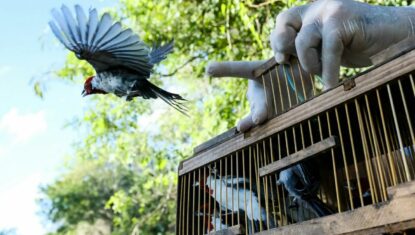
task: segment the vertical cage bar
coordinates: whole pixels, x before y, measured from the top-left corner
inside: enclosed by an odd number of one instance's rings
[[[198,216],[196,217],[197,219],[197,232],[198,230],[197,234],[200,235],[200,215],[199,215],[201,212],[201,207],[200,209],[201,202],[201,198],[202,194],[201,187],[202,186],[200,180],[201,182],[201,168],[199,168],[198,171],[199,190],[198,195],[198,214],[197,212]]]
[[[280,199],[279,194],[279,189],[278,185],[275,185],[276,189],[276,193],[277,199],[278,207],[280,218],[280,222],[279,226],[276,217],[276,212],[274,212],[274,217],[277,224],[277,227],[283,225],[282,215]],[[273,143],[272,138],[270,138],[271,157],[271,161],[274,162],[275,160],[274,156]],[[277,176],[278,175],[274,174],[275,180],[276,183],[277,181]],[[272,176],[270,177],[271,181],[271,185],[273,185]],[[279,133],[278,135],[278,145],[279,143]],[[275,211],[275,207],[274,205],[274,209]],[[279,144],[278,147],[279,149]]]
[[[271,85],[273,100],[274,110],[275,108],[274,114],[276,115],[278,114],[277,101],[275,96],[274,83],[271,71],[273,70],[269,70],[268,73],[269,73],[269,77]]]
[[[308,100],[307,94],[305,88],[304,79],[302,73],[301,67],[299,63],[297,61],[296,63],[297,65],[300,78],[303,92],[304,96],[304,99],[307,100]]]
[[[206,167],[203,167],[203,178],[202,178],[204,182],[202,183],[200,180],[199,185],[201,185],[201,183],[203,187],[207,187],[205,185],[207,177],[206,174]],[[206,204],[207,206],[206,198],[206,194],[204,191],[203,195],[204,199],[203,200],[203,206],[204,204],[203,211],[203,218],[206,217]],[[207,230],[206,220],[204,218],[203,220],[202,228],[202,232],[204,235]],[[206,189],[200,189],[202,191]]]
[[[195,189],[194,185],[195,181],[195,177],[196,171],[193,171],[193,177],[192,182],[193,180],[192,187],[193,194],[192,197],[192,210],[190,211],[194,211],[195,209]],[[194,219],[195,219],[194,213],[188,213],[191,214],[192,226],[192,233],[195,234],[196,234],[195,229],[196,228]],[[190,185],[189,186],[190,188]]]
[[[285,193],[283,185],[280,186],[282,193],[282,204],[284,207],[284,212],[286,224],[290,223],[289,222],[287,217],[288,217],[287,207],[286,206]],[[279,159],[280,161],[282,157],[281,152],[281,150],[280,135],[278,132],[278,138],[279,154]],[[288,152],[288,149],[287,150]],[[281,215],[282,217],[282,214]]]
[[[345,107],[347,122],[349,134],[350,144],[351,142],[352,153],[354,166],[356,174],[357,182],[359,197],[361,204],[361,206],[364,206],[363,196],[361,187],[360,176],[358,165],[356,157],[356,153],[354,144],[354,140],[351,126],[348,105],[349,104],[345,103]]]
[[[265,228],[270,229],[269,211],[269,207],[268,188],[268,177],[263,177],[262,179],[264,190],[265,203],[266,219],[267,223]],[[260,165],[258,166],[262,166],[266,165],[266,151],[265,140],[263,140],[262,143],[263,147],[262,154],[262,160],[260,157]]]
[[[415,97],[415,85],[414,80],[412,74],[409,75],[412,88],[412,90]]]
[[[216,206],[216,201],[218,200],[216,196],[217,196],[217,166],[215,161],[214,163],[214,180],[215,178],[214,183],[214,190],[215,200],[212,200],[213,205],[213,209],[214,213],[212,218],[216,218],[217,217]],[[217,229],[213,220],[212,221],[215,233],[217,230]]]
[[[284,131],[284,132],[286,147],[286,156],[289,156],[290,154],[289,149],[288,138],[287,134],[287,130]],[[293,221],[292,210],[289,210],[291,220],[290,223],[291,223],[295,222]],[[286,204],[285,197],[285,191],[283,190],[284,205]],[[289,192],[287,196],[287,197],[289,201],[290,197]]]
[[[386,144],[386,147],[388,159],[391,171],[393,186],[397,185],[397,179],[396,168],[394,160],[392,158],[392,151],[390,143],[389,136],[386,126],[383,109],[379,91],[379,89],[376,89],[376,92],[378,104],[380,110],[380,114],[383,131]]]
[[[222,178],[222,159],[220,159],[219,162],[219,183],[220,181],[219,190],[220,194],[219,203],[219,207],[218,209],[219,213],[219,217],[218,217],[220,220],[221,222],[222,217],[222,209],[221,209],[223,205],[223,200],[222,196],[223,194],[222,187],[223,183]],[[219,230],[223,229],[222,228],[222,221],[221,223],[220,221]],[[216,216],[215,218],[217,218]]]
[[[365,100],[368,113],[369,117],[369,121],[373,140],[374,150],[375,156],[377,163],[378,170],[380,181],[380,185],[381,185],[380,189],[382,193],[381,195],[382,201],[386,201],[387,199],[387,194],[384,176],[384,170],[380,162],[380,155],[379,146],[372,118],[370,104],[367,95],[365,95]]]
[[[284,65],[282,65],[283,72],[286,84],[287,96],[288,96],[289,106],[288,108],[291,108],[292,106],[291,95],[289,87],[289,82],[287,77],[286,70]]]
[[[228,187],[226,187],[225,192],[225,213],[224,211],[225,217],[225,223],[226,225],[230,224],[228,222],[228,214],[227,216],[229,208],[228,207]],[[228,167],[227,163],[228,161],[228,157],[227,157],[223,160],[225,160],[225,173],[224,178],[225,176],[225,182],[228,182],[228,172],[227,174]]]
[[[178,234],[184,234],[182,233],[183,229],[183,221],[182,217],[183,211],[183,207],[184,201],[182,201],[183,197],[183,188],[184,190],[183,176],[181,176],[180,179],[180,193],[179,200],[180,204],[179,206],[178,227],[177,232],[178,230]]]
[[[185,235],[186,233],[186,205],[186,191],[185,193],[187,181],[186,179],[187,177],[186,173],[184,176],[183,174],[183,195],[182,212],[183,212],[182,215],[183,216],[182,221],[182,234]]]
[[[254,225],[252,217],[253,218],[254,218],[252,201],[252,191],[253,193],[252,186],[252,182],[253,184],[252,177],[252,171],[250,167],[249,174],[249,186],[250,206],[250,210],[251,214],[250,217],[252,228],[252,233],[254,233]],[[249,165],[251,168],[252,164],[252,156],[253,158],[252,148],[253,147],[249,146]]]
[[[354,204],[352,195],[351,190],[350,179],[348,170],[348,166],[347,162],[346,157],[344,146],[342,130],[339,119],[338,110],[336,106],[335,111],[335,113],[337,124],[338,129],[339,133],[340,142],[342,155],[344,166],[346,177],[347,184],[349,197],[351,208],[352,209],[354,209]]]
[[[387,88],[390,102],[393,116],[395,126],[401,154],[404,166],[406,178],[406,180],[408,183],[411,179],[410,172],[409,174],[409,169],[406,157],[405,156],[402,139],[401,136],[399,125],[396,115],[395,110],[395,108],[392,95],[391,92],[390,86],[391,85],[387,84]]]
[[[244,178],[243,182],[244,192],[244,210],[245,224],[247,228],[245,231],[245,234],[248,235],[248,229],[247,212],[247,208],[246,197],[247,199],[246,190],[246,184],[245,163],[245,152],[243,149],[242,154],[242,160],[243,178]]]
[[[237,215],[237,224],[241,224],[240,219],[240,197],[238,193],[237,200],[237,206],[238,210]],[[236,152],[236,169],[237,179],[239,179],[239,155],[238,153],[240,152]],[[237,186],[237,192],[240,192],[239,185],[238,183]]]
[[[256,147],[256,154],[254,154],[254,166],[255,180],[257,187],[257,194],[259,206],[258,214],[260,219],[259,223],[260,227],[260,231],[262,231],[263,230],[262,225],[262,218],[261,211],[262,205],[261,207],[261,202],[260,197],[261,199],[260,186],[260,181],[258,172],[259,166],[259,157],[260,159],[259,152],[259,147],[258,142],[255,147]]]
[[[398,82],[400,90],[402,100],[406,117],[408,125],[411,138],[412,145],[415,146],[415,137],[413,127],[410,119],[410,115],[408,111],[407,105],[404,92],[402,87],[401,80],[398,80]]]
[[[209,196],[208,199],[208,216],[210,217],[212,216],[211,207],[211,203],[212,199],[211,198],[213,197]],[[210,176],[209,179],[209,186],[211,190],[212,184],[212,173],[211,166],[210,164],[208,175]],[[210,228],[210,224],[205,225],[207,226],[207,230],[209,230],[209,232],[210,232],[212,228]]]
[[[374,187],[374,191],[371,193],[373,193],[375,197],[376,203],[379,202],[378,194],[377,190],[378,188],[381,194],[381,189],[382,187],[379,179],[380,177],[376,167],[373,166],[372,156],[371,153],[375,155],[374,145],[373,143],[370,126],[368,117],[368,113],[369,111],[366,105],[366,109],[363,108],[363,113],[365,133],[368,135],[365,134],[365,139],[366,137],[368,141],[366,141],[368,149],[368,157],[369,167],[372,177]]]
[[[355,99],[355,105],[358,118],[359,127],[360,131],[361,134],[360,134],[362,142],[364,155],[365,159],[365,164],[370,188],[372,200],[373,203],[377,203],[376,194],[374,188],[373,176],[371,171],[370,164],[369,154],[368,152],[366,138],[362,116],[360,106],[357,99]]]
[[[191,180],[190,182],[191,176],[189,172],[188,177],[187,194],[187,205],[190,205],[190,190]],[[190,212],[190,208],[187,208],[187,220],[186,218],[187,225],[186,234],[189,234],[190,226],[190,217],[189,219]]]
[[[271,194],[271,208],[272,208],[271,212],[273,215],[273,219],[276,224],[277,222],[277,221],[275,217],[275,212],[274,193],[274,189],[273,185],[272,176],[269,175],[265,177],[265,182],[268,186],[268,181],[269,183],[269,190]],[[270,212],[269,207],[268,192],[265,192],[266,197],[267,217],[268,225],[267,223],[268,229],[270,229],[270,221],[269,214]],[[272,152],[272,140],[271,138],[267,138],[269,139],[270,149],[270,154],[267,156],[264,154],[264,165],[268,165],[268,156],[271,157],[273,153]],[[267,153],[266,152],[266,148],[265,139],[263,143],[264,149],[264,153]]]
[[[277,66],[275,70],[277,82],[278,84],[280,99],[282,109],[282,113],[285,109],[283,99],[281,85],[281,83],[279,75],[278,67]]]
[[[335,184],[336,197],[338,208],[338,212],[341,212],[342,210],[340,200],[339,188],[337,176],[336,162],[335,159],[334,149],[333,148],[329,151],[331,151],[332,160],[333,168],[333,172]],[[332,133],[330,119],[329,112],[326,112],[326,116],[329,133],[330,136],[332,136]]]
[[[232,211],[231,222],[232,226],[236,225],[235,224],[234,219],[234,214],[235,210],[234,205],[235,207],[234,202],[234,191],[236,190],[232,189],[231,192],[231,196],[232,200],[231,205],[232,209],[230,210]],[[231,162],[230,166],[231,164],[231,179],[235,178],[234,177],[234,173],[233,171],[234,167],[233,160],[233,155],[230,155]],[[235,169],[238,171],[238,168]],[[238,199],[239,201],[239,196]],[[239,207],[238,210],[239,212]],[[237,178],[238,180],[238,177]]]
[[[296,99],[296,104],[299,104],[299,98],[297,88],[297,86],[295,81],[295,77],[293,71],[293,67],[294,66],[290,65],[290,71],[293,84],[294,91]]]

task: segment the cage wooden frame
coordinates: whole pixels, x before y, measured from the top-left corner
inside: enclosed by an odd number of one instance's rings
[[[342,145],[344,140],[328,133],[328,138],[324,140],[320,130],[321,141],[314,141],[311,135],[311,143],[307,150],[303,140],[302,149],[297,149],[296,143],[295,152],[296,156],[287,156],[270,164],[266,164],[265,149],[274,144],[265,145],[265,140],[290,128],[308,121],[312,118],[318,117],[318,123],[327,112],[327,121],[330,127],[329,111],[334,110],[330,117],[339,124],[339,113],[346,112],[348,117],[352,105],[360,110],[359,104],[356,100],[361,99],[367,110],[366,116],[359,116],[359,122],[366,123],[365,130],[361,130],[361,134],[366,132],[381,133],[372,122],[372,117],[370,111],[370,102],[372,98],[366,95],[370,92],[377,94],[378,106],[382,109],[381,99],[378,88],[384,86],[385,94],[388,92],[393,112],[395,111],[391,94],[389,83],[396,81],[400,90],[407,89],[412,90],[415,98],[415,90],[414,79],[411,74],[415,69],[415,52],[412,44],[405,40],[405,47],[396,46],[373,58],[379,64],[350,80],[347,80],[330,90],[315,96],[303,103],[298,102],[289,109],[259,126],[246,133],[236,133],[234,128],[195,148],[194,156],[180,163],[179,170],[177,224],[176,234],[191,234],[198,230],[197,234],[205,234],[205,224],[199,221],[192,225],[192,232],[187,228],[185,223],[194,223],[194,215],[184,211],[186,209],[181,205],[188,204],[194,209],[201,209],[199,201],[209,201],[209,214],[210,212],[211,204],[215,204],[213,214],[221,216],[222,209],[216,209],[216,202],[212,199],[202,199],[198,196],[198,203],[194,199],[190,204],[190,195],[199,195],[193,181],[199,180],[211,172],[206,172],[206,166],[212,164],[219,165],[219,176],[222,180],[222,168],[228,169],[229,165],[238,164],[238,154],[249,153],[249,164],[255,164],[257,168],[253,178],[250,172],[244,172],[244,177],[249,174],[249,184],[252,188],[252,178],[259,185],[271,185],[266,176],[276,171],[291,166],[295,163],[313,156],[323,151],[332,151],[338,144]],[[412,181],[414,177],[410,172],[406,158],[402,157],[402,169],[406,173],[401,180],[392,179],[390,175],[381,174],[380,160],[383,156],[377,148],[364,150],[364,154],[376,152],[377,158],[371,155],[366,167],[378,164],[379,170],[371,169],[372,174],[378,175],[376,185],[370,186],[373,191],[379,190],[379,195],[373,192],[371,197],[380,196],[372,202],[378,207],[363,204],[363,199],[360,207],[351,211],[339,210],[337,214],[271,229],[261,229],[258,233],[252,227],[249,233],[241,224],[239,212],[231,212],[237,214],[237,218],[225,216],[226,221],[233,220],[231,229],[219,230],[215,234],[251,234],[255,232],[255,234],[301,234],[301,232],[308,231],[312,234],[341,234],[354,233],[371,234],[403,231],[410,228],[414,228],[415,214],[415,187]],[[259,78],[276,66],[275,60],[270,60],[261,67],[254,71],[254,75]],[[366,215],[375,213],[388,213],[392,216],[379,219],[356,221],[357,216]],[[409,118],[407,103],[400,109],[406,112],[410,132],[405,134],[410,135],[415,146],[412,122]],[[399,139],[399,125],[397,125],[398,137],[395,144],[400,146],[402,156],[404,156],[402,140]],[[346,220],[345,225],[327,226],[338,219]],[[368,142],[383,141],[374,136],[367,136]],[[350,182],[346,160],[344,160],[344,168],[348,183]],[[402,88],[402,76],[405,76],[405,83],[410,87]],[[339,137],[344,138],[350,136],[342,136],[340,125],[338,127]],[[389,185],[379,180],[386,180],[387,177],[391,178]],[[394,113],[389,120],[397,122],[397,118]],[[267,216],[271,216],[268,209],[270,202],[266,202]],[[295,139],[296,134],[294,130],[290,135]],[[355,104],[348,105],[346,103],[354,100]],[[408,210],[408,204],[413,205],[412,210]],[[344,106],[343,110],[338,111],[337,107]],[[356,169],[354,173],[358,172],[356,161],[354,165]],[[245,225],[249,225],[245,214]],[[352,139],[350,125],[348,132]],[[303,135],[303,126],[301,126],[301,135]],[[263,150],[260,142],[264,141]],[[203,167],[203,171],[195,171]],[[228,176],[224,176],[224,180],[228,180]],[[228,195],[224,195],[225,199],[228,200]],[[298,160],[298,155],[304,158]],[[222,161],[227,156],[231,158]],[[351,196],[349,202],[353,204]],[[254,163],[251,162],[251,153]],[[287,134],[285,138],[288,145]],[[278,203],[280,210],[282,204]],[[265,191],[268,186],[263,186]],[[378,129],[382,125],[378,123]],[[376,146],[372,142],[370,146]],[[388,149],[388,155],[392,151]],[[408,182],[402,185],[398,183]],[[341,204],[337,197],[337,203]],[[357,110],[355,116],[359,115]],[[386,149],[386,144],[382,147]],[[354,171],[353,167],[349,171]],[[281,199],[284,204],[285,199]],[[271,226],[259,224],[261,226]],[[263,156],[263,160],[259,160]]]

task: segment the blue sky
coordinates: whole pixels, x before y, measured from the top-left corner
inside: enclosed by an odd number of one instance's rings
[[[59,68],[63,64],[67,51],[56,41],[48,28],[46,23],[51,19],[50,12],[51,8],[58,7],[63,3],[72,6],[78,2],[71,0],[58,1],[54,0],[26,1],[5,0],[1,2],[0,13],[0,27],[1,31],[0,42],[0,151],[0,230],[7,228],[16,228],[19,235],[35,235],[44,234],[48,229],[37,214],[39,210],[35,202],[39,192],[38,188],[40,184],[45,184],[52,181],[59,173],[65,157],[71,153],[71,144],[77,140],[78,133],[69,128],[63,128],[65,124],[75,117],[81,115],[88,103],[88,98],[81,98],[82,85],[72,84],[45,74],[49,71]],[[117,5],[116,0],[92,0],[81,4],[84,8],[95,7],[100,9]],[[46,90],[44,100],[37,97],[33,92],[32,79],[43,79]]]

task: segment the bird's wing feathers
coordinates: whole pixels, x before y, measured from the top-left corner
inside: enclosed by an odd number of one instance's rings
[[[154,44],[152,49],[150,53],[150,63],[155,64],[159,63],[160,62],[165,59],[167,55],[173,51],[174,43],[174,41],[173,40],[166,44],[161,46],[157,44]]]
[[[75,6],[76,17],[74,18],[67,6],[63,5],[60,12],[54,8],[52,11],[54,21],[49,22],[51,30],[61,43],[68,49],[74,52],[78,58],[87,60],[93,66],[97,72],[123,67],[132,70],[141,75],[149,76],[153,66],[153,61],[160,61],[165,58],[165,55],[171,51],[167,46],[159,47],[161,50],[151,50],[129,29],[123,30],[119,22],[114,23],[110,15],[106,12],[99,20],[97,11],[94,9],[89,11],[89,19],[79,5]]]

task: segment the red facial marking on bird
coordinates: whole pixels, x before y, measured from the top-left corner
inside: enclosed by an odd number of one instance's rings
[[[88,95],[97,94],[106,94],[108,93],[102,90],[98,89],[97,89],[92,86],[92,80],[93,80],[95,76],[90,76],[85,80],[84,87],[84,91],[83,89],[82,94],[84,97]]]

